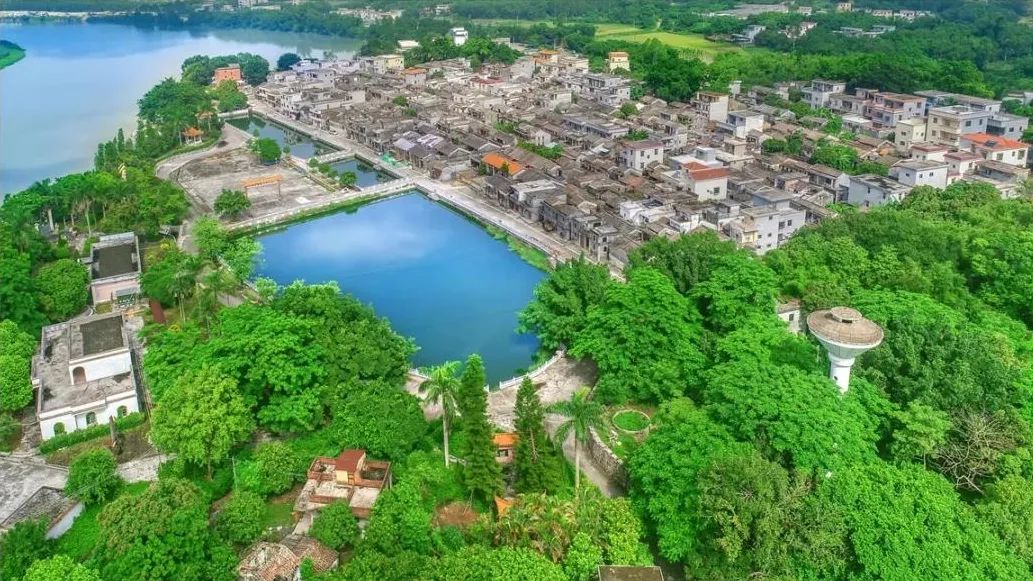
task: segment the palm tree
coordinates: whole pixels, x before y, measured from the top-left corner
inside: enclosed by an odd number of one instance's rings
[[[456,361],[449,361],[430,369],[429,378],[420,385],[419,390],[424,397],[424,401],[430,404],[440,404],[442,409],[444,459],[446,468],[450,465],[449,452],[449,437],[450,423],[455,417],[457,406],[456,397],[460,387],[459,373],[460,363]]]
[[[573,431],[574,439],[575,463],[575,491],[579,490],[580,480],[580,444],[587,442],[591,429],[603,430],[603,406],[592,398],[590,390],[585,386],[572,394],[571,400],[554,403],[549,409],[551,412],[559,414],[567,418],[557,429],[556,435],[559,442],[564,442],[569,434]]]

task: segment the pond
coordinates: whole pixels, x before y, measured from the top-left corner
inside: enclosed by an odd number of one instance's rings
[[[162,30],[103,23],[0,23],[0,39],[12,40],[26,49],[25,59],[0,71],[0,193],[18,192],[37,180],[92,169],[97,143],[113,138],[120,127],[131,133],[135,126],[138,99],[161,79],[178,74],[183,60],[195,54],[222,55],[249,52],[259,54],[274,63],[280,54],[293,51],[304,56],[320,56],[327,50],[345,58],[355,53],[361,40],[308,34],[249,30]]]
[[[351,171],[355,173],[357,177],[356,186],[363,188],[372,186],[395,179],[395,177],[389,174],[358,158],[352,158],[340,162],[332,163],[330,167],[340,173]]]
[[[398,332],[414,339],[419,348],[412,361],[417,366],[427,366],[450,360],[464,360],[470,353],[478,353],[484,358],[490,383],[497,383],[530,366],[540,343],[534,335],[517,333],[517,313],[531,300],[534,287],[546,274],[525,262],[502,242],[491,237],[479,224],[417,193],[365,205],[352,213],[338,213],[303,222],[258,237],[264,250],[258,274],[286,285],[299,278],[311,284],[337,280],[342,290],[373,306],[379,315],[387,317]]]
[[[283,148],[288,147],[291,155],[305,159],[334,151],[335,150],[321,143],[317,143],[307,136],[280,125],[255,116],[250,116],[227,120],[227,123],[258,137],[274,139]]]

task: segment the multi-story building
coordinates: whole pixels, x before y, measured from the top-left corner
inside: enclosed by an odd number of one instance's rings
[[[601,104],[614,107],[618,106],[630,99],[630,83],[627,79],[618,76],[599,73],[589,73],[569,76],[563,80],[565,86],[575,92]]]
[[[851,176],[846,201],[852,205],[863,208],[867,208],[881,205],[891,202],[901,202],[912,188],[888,177],[871,174],[865,174],[856,176]]]
[[[1021,138],[1029,125],[1029,118],[1024,116],[1014,115],[1002,112],[997,112],[989,120],[987,126],[987,133],[1016,140]]]
[[[625,142],[620,152],[618,158],[618,163],[620,167],[637,171],[642,171],[648,168],[650,165],[662,163],[664,158],[664,150],[663,145],[658,141],[649,139],[647,140]]]
[[[625,70],[630,71],[631,69],[629,57],[629,53],[622,51],[612,51],[608,53],[607,65],[610,72],[617,70]]]
[[[1020,167],[1028,166],[1029,160],[1028,151],[1030,146],[1020,141],[983,133],[965,134],[961,139],[959,149],[970,152],[985,159]]]
[[[958,148],[964,135],[978,133],[985,133],[992,113],[988,111],[977,109],[962,105],[952,105],[929,109],[927,120],[927,140],[931,142]]]
[[[42,438],[46,440],[60,434],[82,429],[139,411],[139,403],[129,334],[121,313],[94,316],[43,327],[40,350],[32,365],[32,382],[37,391],[37,414]]]
[[[89,260],[90,290],[93,304],[112,302],[133,302],[140,293],[140,263],[138,242],[134,232],[103,236],[92,246]]]
[[[727,94],[705,91],[698,91],[692,101],[692,104],[695,110],[705,115],[708,120],[719,122],[725,122],[727,118],[729,106],[729,97]]]
[[[911,149],[913,145],[926,142],[927,136],[927,123],[925,119],[921,118],[914,118],[912,119],[905,119],[898,121],[895,127],[894,136],[895,146],[901,151],[907,152]]]
[[[885,127],[894,127],[902,120],[922,117],[925,113],[925,98],[917,96],[883,92],[874,94],[872,101],[868,104],[866,116],[877,125]]]
[[[461,27],[455,27],[450,29],[449,33],[454,45],[457,46],[463,46],[469,38],[469,33],[465,28]]]
[[[812,80],[811,85],[802,89],[803,100],[814,109],[825,108],[828,104],[832,95],[845,92],[846,87],[846,83],[841,81],[835,81],[819,79]]]

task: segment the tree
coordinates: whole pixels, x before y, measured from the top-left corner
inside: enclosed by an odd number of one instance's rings
[[[0,537],[0,579],[16,581],[22,579],[26,572],[35,561],[48,558],[53,552],[53,543],[46,538],[47,530],[47,523],[43,520],[36,521],[26,520],[16,524]]]
[[[567,581],[568,577],[560,566],[551,562],[532,550],[519,548],[490,548],[478,545],[473,545],[446,556],[439,561],[433,578],[439,581]]]
[[[767,315],[774,312],[777,287],[775,275],[768,267],[753,257],[741,251],[725,255],[717,260],[708,278],[693,288],[691,296],[695,299],[708,327],[718,332],[728,332],[742,322],[756,315]]]
[[[214,205],[214,209],[220,216],[229,218],[235,220],[245,213],[251,206],[251,202],[244,191],[224,189],[216,199]]]
[[[706,361],[697,345],[702,331],[697,313],[690,302],[677,291],[669,278],[650,268],[630,270],[627,284],[612,284],[606,289],[604,301],[588,313],[587,325],[576,339],[570,354],[580,358],[589,357],[599,366],[600,378],[595,389],[597,397],[605,402],[648,401],[665,401],[682,394],[699,383],[699,375]]]
[[[562,443],[572,434],[574,438],[575,466],[575,490],[579,489],[580,485],[581,445],[587,445],[591,430],[604,430],[602,415],[603,407],[592,396],[588,388],[584,387],[571,394],[571,400],[557,402],[549,410],[566,418],[557,428],[556,433],[557,440]]]
[[[304,468],[300,457],[290,446],[282,442],[273,441],[260,444],[255,451],[254,457],[259,483],[258,492],[264,495],[284,493],[297,482],[303,479],[302,475]]]
[[[198,255],[208,262],[214,262],[226,248],[229,242],[228,234],[218,220],[210,216],[202,216],[196,220],[192,231],[198,250]]]
[[[266,164],[273,164],[279,161],[282,156],[282,151],[279,145],[274,139],[268,138],[258,138],[252,140],[250,146],[251,151],[255,153],[261,163]]]
[[[76,457],[69,466],[68,480],[65,489],[65,493],[89,505],[103,503],[114,498],[122,486],[122,479],[117,473],[117,465],[114,455],[105,448],[85,452]]]
[[[39,298],[42,309],[52,321],[64,321],[83,311],[88,301],[89,274],[86,267],[73,259],[67,258],[42,266],[36,278],[36,286],[40,294]]]
[[[308,534],[333,550],[340,550],[346,546],[353,546],[360,537],[360,532],[357,521],[351,510],[350,506],[345,502],[334,502],[322,509],[316,517]]]
[[[574,501],[552,495],[535,493],[520,495],[515,503],[496,522],[493,540],[495,545],[531,549],[554,562],[563,561],[576,533],[582,528],[577,518],[577,507]]]
[[[980,492],[984,483],[996,475],[1002,466],[1002,459],[1018,447],[1027,428],[1014,410],[1000,410],[993,412],[978,410],[966,410],[956,414],[946,441],[936,450],[933,460],[934,465],[960,489]]]
[[[363,546],[373,549],[387,555],[396,555],[402,552],[410,551],[420,554],[429,554],[431,550],[431,514],[425,507],[419,492],[412,483],[402,482],[380,494],[375,503],[364,531]]]
[[[332,417],[328,429],[338,444],[345,447],[361,448],[374,457],[386,457],[395,461],[402,460],[425,436],[427,425],[418,399],[401,389],[382,381],[358,382],[353,381],[339,388],[340,394],[331,406]]]
[[[235,380],[212,367],[205,366],[199,370],[185,374],[176,383],[174,388],[162,394],[152,415],[151,437],[159,448],[179,455],[189,461],[205,465],[210,480],[212,471],[212,465],[227,458],[231,449],[249,436],[253,428],[253,421]]]
[[[489,503],[502,489],[502,477],[501,468],[496,459],[492,428],[487,415],[486,377],[482,359],[474,353],[467,360],[460,381],[459,395],[457,401],[461,417],[461,427],[466,438],[465,462],[463,474],[466,486],[472,494]]]
[[[297,54],[288,52],[281,55],[277,60],[277,71],[285,71],[289,69],[294,65],[302,61],[301,57]]]
[[[17,411],[29,404],[32,400],[33,394],[30,376],[30,366],[31,358],[35,350],[35,342],[30,335],[22,331],[14,321],[4,319],[0,324],[0,411]]]
[[[232,579],[236,561],[234,554],[213,536],[208,526],[208,504],[197,487],[187,481],[174,478],[161,478],[140,495],[122,495],[104,507],[97,519],[100,528],[94,560],[103,579],[123,579],[136,581],[155,580],[208,579],[224,581]]]
[[[264,529],[262,520],[265,512],[265,503],[261,496],[253,492],[238,490],[232,496],[223,506],[217,517],[218,528],[224,538],[229,541],[241,545],[248,545],[260,537]]]
[[[721,258],[737,252],[734,243],[720,240],[715,233],[708,231],[680,236],[672,241],[665,237],[656,237],[630,252],[628,271],[642,267],[650,267],[660,271],[672,280],[678,292],[687,295],[699,284],[708,280]]]
[[[682,563],[694,562],[705,550],[702,542],[706,539],[700,501],[700,475],[718,459],[748,453],[749,446],[735,441],[725,428],[716,423],[687,399],[681,398],[665,403],[653,417],[654,427],[649,436],[632,456],[627,464],[630,478],[630,496],[640,513],[645,515],[656,534],[660,552],[665,558]]]
[[[975,508],[976,517],[992,531],[1028,565],[1033,564],[1033,487],[1029,480],[1016,475],[1010,475],[986,487],[984,496],[977,504]]]
[[[891,455],[896,459],[903,462],[919,460],[925,465],[928,459],[945,443],[948,430],[952,427],[948,414],[916,401],[908,402],[907,408],[893,413],[896,424],[890,449]]]
[[[535,492],[556,493],[564,484],[563,461],[549,437],[544,427],[544,412],[538,395],[530,378],[525,377],[518,390],[515,407],[515,425],[518,436],[515,452],[516,490],[522,493]]]
[[[443,438],[444,463],[447,468],[450,463],[449,436],[450,426],[456,416],[458,402],[456,400],[460,385],[458,374],[460,363],[455,361],[450,361],[434,367],[429,371],[429,379],[422,382],[419,389],[425,403],[432,405],[440,405],[443,425]]]
[[[53,581],[59,579],[63,581],[102,581],[98,572],[74,561],[66,555],[59,554],[47,559],[35,561],[28,569],[21,581]]]
[[[356,172],[350,171],[344,171],[339,176],[339,181],[342,187],[352,187],[356,185],[358,180],[358,176]]]
[[[853,556],[855,574],[866,578],[893,579],[931,578],[956,580],[967,579],[1019,579],[1029,577],[1028,569],[989,529],[975,519],[972,509],[961,501],[949,483],[940,476],[914,465],[894,466],[881,461],[839,470],[819,486],[818,494],[824,496],[842,512],[847,528],[847,537]]]
[[[179,303],[181,307],[184,300],[194,293],[196,285],[196,280],[200,267],[199,261],[193,256],[180,250],[173,245],[162,244],[154,260],[150,262],[141,276],[141,289],[144,295],[156,300],[165,306],[171,306]],[[181,320],[183,315],[181,309]]]
[[[536,286],[533,299],[519,315],[520,330],[533,332],[538,336],[545,348],[552,349],[573,345],[575,338],[586,326],[589,311],[603,301],[610,280],[607,268],[589,263],[583,256],[577,259],[562,263],[545,279]]]

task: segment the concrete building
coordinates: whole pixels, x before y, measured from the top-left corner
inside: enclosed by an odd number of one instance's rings
[[[814,109],[825,108],[828,104],[832,95],[845,92],[846,86],[846,82],[818,79],[812,81],[811,85],[802,89],[803,100]]]
[[[599,73],[586,73],[584,74],[576,74],[563,79],[564,85],[575,93],[607,106],[616,107],[630,99],[630,82],[623,77]]]
[[[727,94],[705,91],[698,91],[692,102],[693,107],[710,121],[721,122],[725,122],[728,116],[729,102],[729,97]]]
[[[33,361],[33,385],[37,391],[37,412],[42,438],[46,440],[56,435],[107,423],[109,419],[121,417],[140,410],[129,336],[121,313],[105,314],[43,327],[40,351]]]
[[[961,137],[959,149],[970,152],[981,157],[986,160],[990,160],[1020,167],[1025,167],[1029,162],[1029,145],[1020,141],[983,133],[972,133]]]
[[[934,107],[928,111],[927,134],[928,141],[949,146],[956,148],[960,147],[962,136],[975,133],[986,133],[987,125],[992,113],[988,111],[972,108],[962,105],[951,105],[942,107]]]
[[[923,117],[925,113],[925,98],[918,96],[884,92],[874,93],[872,101],[867,106],[866,117],[870,119],[878,126],[893,128],[901,121]]]
[[[88,260],[90,279],[90,291],[93,304],[112,302],[134,302],[140,293],[140,278],[141,267],[137,237],[133,232],[103,236],[91,248],[91,255]]]
[[[213,74],[213,84],[216,85],[224,81],[231,81],[239,84],[243,82],[240,64],[232,64],[225,67],[216,68]]]
[[[794,233],[806,224],[806,212],[787,203],[777,205],[741,208],[739,217],[728,222],[723,230],[741,247],[749,249],[760,255],[779,247],[785,243]]]
[[[889,169],[889,175],[904,185],[913,187],[920,186],[931,186],[944,189],[948,183],[948,177],[949,165],[944,162],[921,160],[906,160],[897,163]]]
[[[461,27],[455,27],[450,29],[449,33],[454,45],[457,46],[463,46],[469,38],[469,33],[465,28]]]
[[[664,155],[664,149],[661,142],[654,140],[643,140],[641,141],[625,142],[619,154],[618,163],[620,167],[641,172],[646,169],[651,165],[663,163]]]
[[[999,136],[1017,140],[1021,139],[1025,131],[1029,125],[1029,118],[1027,117],[1000,112],[993,115],[989,120],[987,126],[987,133]]]
[[[739,110],[726,113],[726,117],[727,121],[722,122],[718,122],[718,127],[730,133],[735,137],[739,139],[746,139],[751,132],[762,132],[764,128],[765,118],[764,114],[760,112],[751,110]]]
[[[391,462],[368,459],[365,450],[353,449],[345,449],[336,458],[324,457],[316,457],[312,462],[307,472],[307,480],[294,505],[294,514],[310,523],[319,510],[334,502],[343,502],[349,505],[354,516],[360,519],[367,519],[373,506],[382,490],[392,486]]]
[[[912,119],[905,119],[897,122],[894,133],[894,143],[898,150],[906,152],[915,144],[926,142],[927,126],[926,120],[922,118],[914,118]]]
[[[623,51],[612,51],[608,53],[607,65],[610,72],[617,70],[625,70],[630,71],[631,67],[628,53]]]
[[[911,188],[887,177],[871,174],[851,176],[846,201],[852,205],[862,208],[867,208],[881,205],[891,202],[899,202],[903,200]]]

